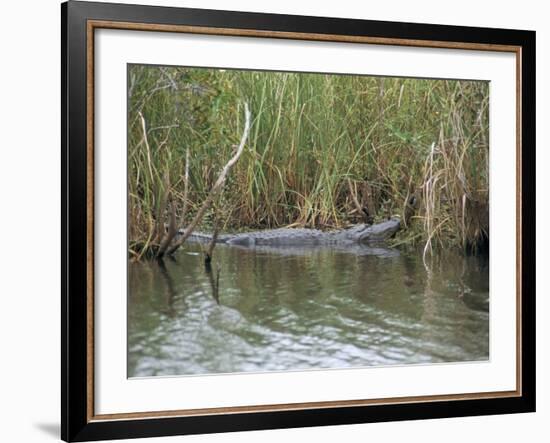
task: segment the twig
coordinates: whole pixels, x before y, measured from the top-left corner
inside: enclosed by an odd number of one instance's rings
[[[158,243],[161,243],[165,232],[164,227],[163,219],[166,208],[168,201],[170,186],[168,173],[166,172],[164,176],[163,185],[162,195],[156,218],[156,231],[154,241]]]
[[[423,255],[423,259],[425,262],[425,258],[428,248],[431,251],[432,246],[431,241],[434,231],[432,231],[432,217],[431,210],[433,209],[434,201],[433,189],[434,189],[437,178],[433,179],[433,164],[435,145],[435,141],[431,146],[429,156],[427,160],[428,165],[428,173],[429,175],[424,185],[425,203],[426,201],[425,209],[426,213],[425,222],[425,228],[428,233],[428,238],[424,247]]]
[[[215,247],[219,232],[219,227],[217,221],[214,228],[214,231],[211,239],[208,245],[208,247],[205,253],[205,265],[207,266],[211,263],[214,247]]]
[[[177,124],[173,124],[171,125],[158,126],[156,127],[150,128],[148,129],[148,133],[158,130],[167,129],[177,128],[181,125]]]
[[[185,220],[186,213],[188,208],[188,198],[189,176],[189,149],[187,149],[186,152],[185,168],[184,177],[184,183],[183,206],[182,212],[179,224],[177,229],[183,229]]]
[[[170,200],[170,215],[168,229],[162,240],[157,253],[157,258],[162,258],[166,251],[172,240],[177,234],[174,205],[172,200]]]
[[[148,166],[151,180],[153,182],[154,180],[152,168],[151,163],[152,163],[151,158],[151,151],[150,146],[148,141],[146,123],[141,111],[137,111],[140,118],[142,127],[143,135],[143,140],[145,144],[147,153]]]
[[[348,184],[349,191],[353,202],[359,214],[363,214],[363,210],[362,207],[357,198],[356,191],[352,185],[351,180],[348,178],[347,182]]]

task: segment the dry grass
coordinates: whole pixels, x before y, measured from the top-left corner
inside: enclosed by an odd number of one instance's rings
[[[169,222],[166,194],[170,194],[178,219],[187,205],[183,223],[190,222],[214,185],[216,178],[238,144],[243,125],[243,102],[249,103],[252,116],[250,134],[243,154],[228,176],[223,191],[214,205],[227,230],[258,229],[287,225],[326,228],[339,227],[367,219],[376,221],[398,213],[406,220],[408,229],[400,232],[397,243],[421,243],[429,251],[442,245],[472,248],[488,237],[488,218],[489,90],[487,82],[433,80],[199,69],[131,66],[129,70],[129,218],[130,248],[134,253],[160,237],[155,228]],[[206,212],[202,223],[207,230],[214,222],[214,209]],[[186,192],[184,176],[187,150],[189,154],[189,186]]]

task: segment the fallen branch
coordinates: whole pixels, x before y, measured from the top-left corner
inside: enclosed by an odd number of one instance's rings
[[[173,254],[188,238],[202,219],[205,213],[210,206],[217,195],[222,189],[229,171],[238,160],[244,150],[244,148],[250,129],[250,113],[248,105],[245,102],[245,125],[240,143],[235,154],[224,167],[221,172],[206,199],[201,206],[193,219],[182,235],[180,236],[166,252],[168,254]]]

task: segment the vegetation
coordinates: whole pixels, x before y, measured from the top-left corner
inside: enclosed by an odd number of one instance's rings
[[[158,250],[165,226],[188,225],[208,200],[199,221],[205,229],[239,230],[271,228],[290,225],[328,229],[366,220],[378,221],[395,214],[401,215],[408,228],[400,232],[395,243],[423,245],[426,251],[444,244],[473,249],[488,239],[489,86],[487,82],[249,71],[132,65],[128,73],[129,235],[131,254],[138,257],[150,250]],[[250,130],[242,154],[224,181],[223,189],[213,195],[212,191],[224,166],[234,156],[245,126],[245,103],[250,107]]]

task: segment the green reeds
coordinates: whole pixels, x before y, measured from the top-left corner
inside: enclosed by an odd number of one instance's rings
[[[261,229],[290,225],[327,229],[370,219],[377,221],[398,213],[406,220],[407,228],[399,233],[398,243],[421,243],[428,251],[443,244],[470,248],[488,237],[488,182],[489,130],[488,113],[489,87],[487,82],[368,77],[364,76],[266,72],[144,66],[129,66],[128,139],[129,173],[129,221],[130,249],[136,252],[159,236],[154,227],[168,222],[165,194],[170,192],[177,215],[183,209],[185,153],[190,151],[188,206],[186,217],[190,220],[208,194],[221,169],[238,144],[243,125],[243,102],[249,103],[252,119],[250,134],[243,154],[229,175],[215,208],[223,213],[225,230]],[[203,219],[203,229],[209,229],[214,222],[212,212]],[[145,121],[148,143],[144,139],[140,113]]]

